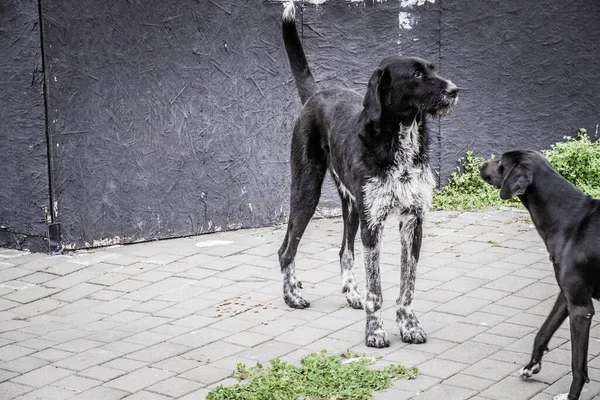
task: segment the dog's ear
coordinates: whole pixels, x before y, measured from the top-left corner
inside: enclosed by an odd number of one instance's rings
[[[381,68],[377,68],[372,75],[368,83],[367,93],[366,94],[363,103],[365,109],[368,117],[373,121],[378,121],[381,116],[380,86],[381,80],[384,72]]]
[[[532,182],[532,174],[522,166],[516,163],[511,169],[502,182],[500,193],[500,198],[504,200],[510,199],[517,195],[521,195],[524,194],[527,188]]]

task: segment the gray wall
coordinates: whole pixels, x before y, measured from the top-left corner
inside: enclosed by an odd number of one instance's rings
[[[294,117],[300,108],[280,35],[281,1],[198,0],[96,1],[41,0],[47,93],[51,180],[48,175],[42,83],[37,1],[0,0],[0,51],[11,56],[0,59],[2,86],[11,96],[0,96],[0,146],[9,157],[2,160],[0,182],[0,202],[0,224],[5,238],[15,232],[38,237],[44,235],[46,212],[52,202],[57,212],[52,221],[61,224],[64,243],[70,248],[129,242],[275,224],[286,220],[289,197],[289,144]],[[485,155],[518,147],[542,149],[583,127],[594,132],[599,121],[600,95],[600,3],[596,0],[522,2],[518,0],[443,0],[359,1],[329,0],[319,5],[298,1],[297,17],[309,63],[321,87],[343,85],[363,92],[373,68],[388,54],[418,55],[433,61],[444,75],[463,88],[458,106],[449,118],[431,121],[433,166],[443,184],[466,149]],[[326,211],[340,206],[333,185],[327,180],[320,209]]]
[[[12,245],[38,248],[43,246],[43,239],[46,235],[46,221],[49,217],[50,207],[48,195],[48,171],[43,92],[43,78],[41,56],[38,4],[36,0],[0,0],[0,246],[8,244]]]

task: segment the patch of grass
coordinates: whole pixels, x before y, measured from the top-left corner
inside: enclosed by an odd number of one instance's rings
[[[523,207],[517,198],[506,201],[500,199],[498,190],[483,181],[479,174],[478,164],[484,161],[483,157],[475,156],[472,151],[468,151],[465,156],[458,160],[459,165],[456,170],[452,172],[448,184],[441,190],[434,190],[432,209],[457,210],[462,211],[488,208],[511,207]],[[582,128],[578,133],[576,138],[565,136],[564,141],[551,145],[551,149],[542,151],[555,169],[568,180],[587,194],[600,199],[600,140],[593,141],[587,134],[586,130]]]
[[[283,362],[278,359],[272,360],[270,368],[258,363],[253,367],[248,367],[243,364],[239,363],[232,375],[242,383],[230,387],[218,386],[207,395],[207,400],[293,400],[300,399],[329,400],[363,400],[372,399],[372,392],[382,390],[389,386],[392,379],[399,378],[414,379],[417,375],[418,369],[392,365],[380,370],[367,367],[373,360],[362,355],[346,352],[341,356],[328,355],[325,350],[320,353],[314,353],[304,356],[299,367]]]

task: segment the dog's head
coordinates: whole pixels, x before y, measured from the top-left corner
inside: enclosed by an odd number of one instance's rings
[[[539,162],[544,160],[543,156],[539,153],[532,151],[512,151],[503,154],[500,159],[491,159],[484,162],[479,165],[480,175],[484,181],[493,186],[500,189],[500,197],[505,200],[512,198],[518,195],[522,195],[526,193],[527,189],[533,182],[533,169]]]
[[[458,101],[458,87],[451,82],[437,75],[432,64],[422,59],[394,56],[383,60],[370,78],[363,104],[369,118],[374,121],[379,121],[383,108],[388,113],[403,116],[414,115],[421,113],[443,116],[447,114]]]

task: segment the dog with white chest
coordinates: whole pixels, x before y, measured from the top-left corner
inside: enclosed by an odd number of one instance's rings
[[[380,310],[383,301],[379,265],[383,225],[390,212],[396,210],[400,213],[401,253],[401,270],[400,291],[397,300],[397,320],[403,342],[424,343],[427,337],[412,309],[417,264],[421,246],[424,215],[430,204],[435,181],[430,167],[428,154],[429,140],[426,127],[426,115],[445,116],[458,101],[458,89],[452,82],[441,77],[436,73],[433,65],[422,59],[396,56],[385,58],[371,75],[365,96],[346,89],[320,90],[311,73],[296,29],[294,4],[290,2],[286,5],[283,15],[283,38],[296,85],[303,107],[294,127],[291,149],[291,189],[290,212],[286,235],[278,254],[283,277],[284,300],[292,308],[306,308],[310,304],[301,294],[301,283],[296,278],[294,259],[303,233],[318,204],[324,175],[329,171],[338,189],[342,203],[344,231],[340,255],[342,291],[351,307],[366,310],[366,345],[373,347],[389,347],[389,339],[383,328]],[[364,299],[359,293],[354,276],[354,243],[359,227],[364,257],[366,288]]]

